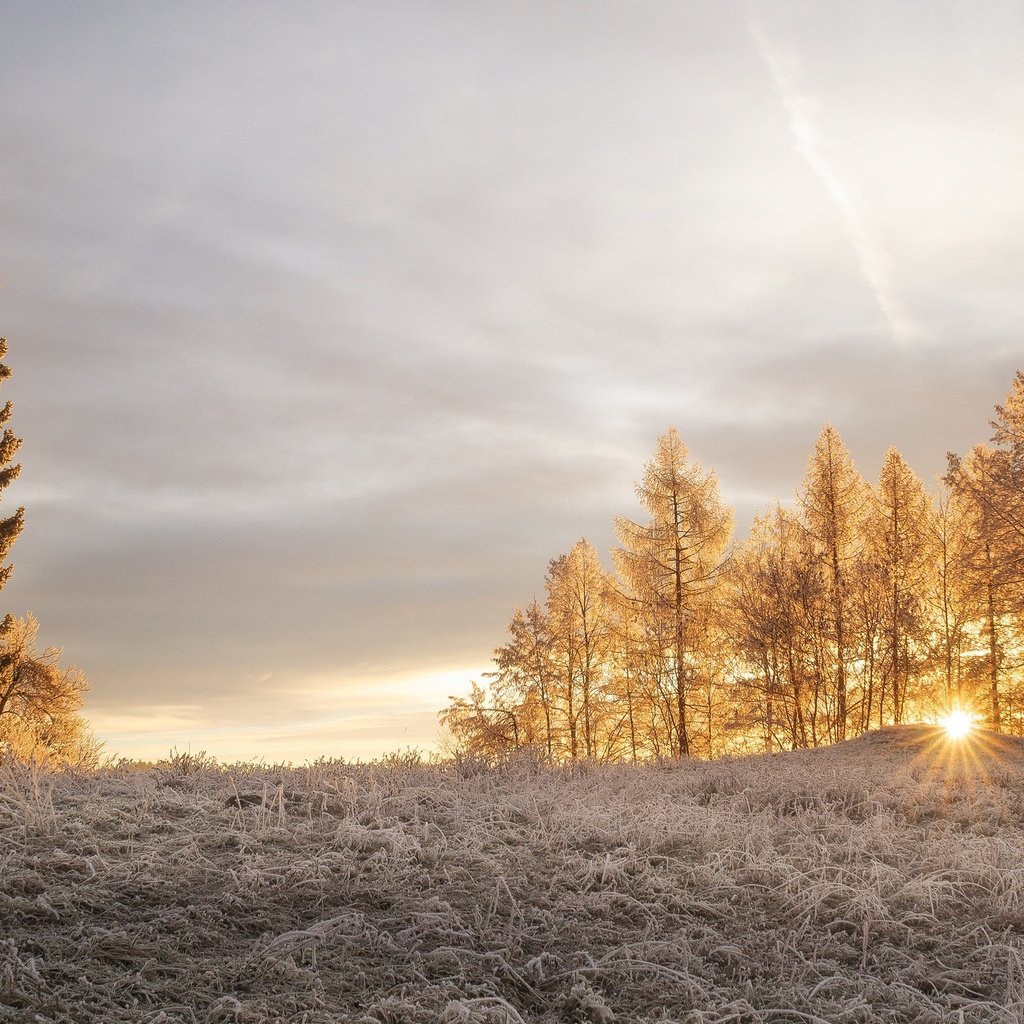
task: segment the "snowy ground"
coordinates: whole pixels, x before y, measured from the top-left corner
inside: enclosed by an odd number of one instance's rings
[[[186,759],[150,770],[117,769],[91,776],[52,776],[0,765],[0,1020],[18,1022],[449,1022],[795,1022],[1020,1022],[1024,1017],[1024,758],[1020,745],[976,742],[963,757],[924,726],[876,733],[831,750],[686,766],[539,772],[525,764],[484,773],[397,763],[383,767],[322,764],[300,769],[216,768]]]

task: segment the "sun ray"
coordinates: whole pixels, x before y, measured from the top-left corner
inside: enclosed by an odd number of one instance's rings
[[[947,716],[940,720],[939,724],[946,730],[947,738],[954,741],[961,740],[967,737],[972,731],[974,727],[974,716],[959,708],[954,708]]]

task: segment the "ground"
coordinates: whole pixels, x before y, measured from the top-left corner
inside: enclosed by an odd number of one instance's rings
[[[524,759],[499,768],[420,765],[411,757],[373,766],[323,762],[301,768],[219,767],[189,756],[148,769],[122,765],[92,774],[54,774],[9,763],[0,765],[0,1021],[52,1024],[214,1022],[509,1024],[513,1022],[829,1022],[1020,1022],[1024,1014],[1024,747],[984,735],[954,746],[929,727],[904,727],[866,736],[830,749],[716,762],[547,770]]]

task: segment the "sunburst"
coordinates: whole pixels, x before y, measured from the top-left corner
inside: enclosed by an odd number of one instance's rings
[[[974,716],[957,707],[951,711],[947,716],[941,719],[939,723],[945,730],[948,739],[954,741],[962,740],[969,736],[974,727]]]

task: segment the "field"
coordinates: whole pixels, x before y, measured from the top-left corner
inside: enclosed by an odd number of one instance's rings
[[[211,1022],[514,1024],[523,1020],[607,1024],[630,1021],[753,1022],[1020,1022],[1024,1016],[1024,747],[985,736],[955,747],[926,726],[877,732],[831,749],[720,762],[548,770],[524,760],[500,767],[419,765],[412,756],[370,766],[323,762],[300,768],[222,767],[187,756],[150,768],[123,766],[88,775],[55,775],[9,762],[0,766],[0,1021],[26,1022]]]

